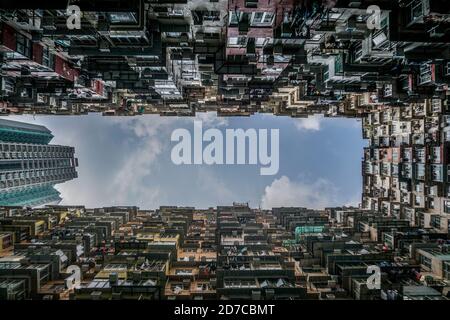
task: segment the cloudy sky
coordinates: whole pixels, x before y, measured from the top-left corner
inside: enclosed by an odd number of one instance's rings
[[[132,117],[103,117],[97,113],[83,116],[15,116],[8,119],[45,125],[55,136],[51,143],[74,146],[79,163],[78,178],[56,186],[63,198],[62,204],[83,204],[89,207],[112,205],[137,205],[142,208],[155,208],[161,205],[183,205],[204,208],[220,205],[228,205],[234,202],[249,202],[251,206],[267,208],[279,206],[303,206],[312,208],[359,203],[361,186],[361,160],[363,148],[367,143],[361,138],[361,123],[354,119],[324,118],[318,115],[307,119],[297,119],[267,115],[255,115],[249,118],[232,117],[228,118],[216,117],[214,113],[203,113],[194,118],[162,117],[151,115]],[[176,143],[170,140],[172,131],[178,128],[185,128],[192,132],[194,120],[202,120],[204,129],[217,128],[223,131],[228,128],[279,129],[280,139],[279,172],[272,176],[260,176],[260,165],[174,165],[171,160],[171,149]]]

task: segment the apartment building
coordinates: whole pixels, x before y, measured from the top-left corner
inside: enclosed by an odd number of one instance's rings
[[[374,1],[320,1],[221,0],[217,1],[185,0],[155,2],[140,0],[110,2],[105,0],[83,1],[77,3],[83,15],[80,20],[80,28],[68,30],[66,22],[69,16],[65,3],[43,3],[40,8],[30,9],[19,1],[10,3],[2,10],[0,46],[2,66],[0,107],[3,113],[83,114],[89,112],[100,112],[104,115],[133,115],[152,113],[167,116],[192,116],[198,111],[215,111],[220,116],[249,116],[257,111],[295,117],[305,117],[318,113],[330,116],[364,117],[372,105],[423,103],[424,99],[445,99],[450,75],[450,57],[448,51],[448,3],[444,0],[376,1],[381,13],[376,17],[367,9]]]
[[[77,177],[76,169],[78,162],[74,155],[74,148],[68,146],[50,145],[49,143],[53,137],[50,131],[46,127],[9,120],[0,119],[0,205],[38,206],[43,204],[60,201],[59,193],[54,186]]]
[[[146,299],[192,300],[211,299],[251,299],[255,300],[286,299],[346,300],[351,299],[406,299],[412,295],[433,290],[437,298],[446,299],[449,287],[446,252],[448,245],[447,234],[428,228],[391,226],[376,213],[357,208],[328,208],[324,211],[290,207],[264,210],[250,208],[245,202],[205,209],[167,206],[154,210],[141,210],[135,207],[86,208],[78,206],[47,206],[39,209],[5,208],[6,215],[24,219],[30,225],[30,216],[47,224],[42,232],[31,234],[28,226],[27,237],[14,241],[0,259],[0,290],[2,299],[70,299],[87,300]],[[330,220],[329,225],[302,224],[305,215],[321,220],[326,211],[348,217],[346,221],[334,222]],[[368,286],[368,266],[378,266],[381,272],[381,287],[374,289]],[[49,224],[45,217],[65,217],[57,224]],[[184,217],[184,223],[174,228],[174,223]],[[376,228],[377,238],[371,238],[371,228]],[[131,233],[123,234],[123,227],[131,228]],[[72,273],[74,269],[80,272],[79,279]],[[16,234],[18,230],[4,234]]]
[[[447,172],[447,144],[445,136],[447,129],[445,110],[447,106],[445,101],[438,99],[430,99],[422,103],[416,103],[404,106],[381,107],[363,119],[363,132],[370,142],[370,146],[364,149],[364,159],[362,164],[363,176],[363,206],[368,209],[379,211],[385,215],[410,221],[410,226],[431,227],[443,232],[448,232],[448,219],[445,207],[447,196],[448,183]],[[433,106],[438,106],[436,110]]]

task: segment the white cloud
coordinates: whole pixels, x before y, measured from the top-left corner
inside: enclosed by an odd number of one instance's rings
[[[117,204],[130,203],[130,201],[141,204],[145,207],[153,207],[159,202],[161,195],[160,189],[156,186],[151,186],[151,175],[158,165],[158,157],[164,151],[166,141],[162,140],[169,135],[164,133],[169,130],[171,120],[167,119],[154,117],[151,122],[144,118],[137,118],[130,121],[122,121],[117,123],[123,130],[132,132],[132,137],[137,138],[137,143],[132,152],[125,156],[122,164],[116,172],[112,181],[109,187],[109,193],[115,196],[110,200]]]
[[[196,115],[195,120],[199,120],[203,122],[203,126],[205,127],[212,128],[216,128],[221,127],[228,126],[229,123],[227,118],[217,116],[217,112],[197,112]]]
[[[296,182],[292,181],[286,176],[282,176],[282,177],[273,181],[271,185],[267,186],[261,200],[261,206],[266,209],[276,207],[297,206],[306,207],[314,209],[322,209],[326,207],[340,204],[337,200],[337,188],[332,183],[325,179],[320,178],[313,183]]]
[[[206,168],[202,168],[204,169],[198,170],[197,181],[201,194],[201,202],[204,202],[208,206],[227,205],[235,201],[239,200],[238,195],[224,182],[222,178],[214,173],[214,171]]]
[[[353,206],[357,207],[360,205],[361,201],[361,192],[357,191],[359,192],[357,192],[347,199],[345,200],[347,201],[340,201],[346,203],[343,205],[349,207]]]
[[[56,188],[62,192],[63,204],[83,204],[89,207],[108,205],[132,204],[147,208],[153,208],[162,204],[171,204],[177,201],[188,201],[191,205],[204,206],[230,203],[234,201],[249,201],[257,206],[259,201],[264,208],[280,206],[301,206],[313,208],[345,204],[357,204],[361,195],[353,192],[343,196],[332,183],[325,179],[319,179],[312,184],[303,179],[290,180],[286,175],[274,180],[266,186],[263,196],[258,192],[246,192],[247,184],[239,184],[241,177],[230,176],[231,181],[238,181],[237,185],[222,178],[223,172],[217,171],[215,167],[202,167],[196,176],[191,177],[192,186],[188,193],[185,189],[185,184],[176,183],[184,178],[184,173],[177,175],[166,175],[165,170],[171,167],[164,164],[170,160],[170,153],[165,156],[167,151],[171,148],[170,135],[174,128],[192,128],[193,120],[202,120],[204,128],[213,127],[222,128],[229,125],[228,118],[216,117],[215,113],[198,113],[196,117],[178,118],[151,116],[144,116],[131,118],[117,117],[110,118],[99,115],[89,115],[85,117],[67,118],[43,117],[29,118],[20,117],[16,120],[43,124],[51,128],[55,136],[52,144],[74,145],[80,164],[78,169],[79,178],[59,185]],[[299,130],[317,131],[324,127],[326,119],[318,115],[305,119],[292,119]],[[195,167],[187,167],[186,172],[191,173]],[[174,199],[174,195],[179,195],[178,200]]]
[[[116,174],[110,187],[116,194],[114,201],[119,203],[132,200],[137,203],[141,203],[143,207],[154,207],[158,204],[165,201],[162,190],[156,186],[150,186],[152,175],[159,166],[159,157],[165,150],[171,146],[168,139],[172,130],[177,127],[186,127],[187,124],[192,125],[194,118],[172,118],[152,117],[150,122],[148,118],[142,117],[126,121],[121,120],[117,122],[121,129],[132,133],[139,141],[133,152],[126,156],[126,160]],[[195,120],[202,120],[204,127],[219,127],[228,125],[228,121],[224,118],[217,117],[215,113],[197,113]],[[221,190],[226,194],[224,185]],[[206,179],[206,174],[202,179]]]
[[[80,189],[79,183],[76,179],[56,185],[55,188],[57,190],[61,193],[62,200],[60,204],[63,205],[77,205],[96,206],[105,194],[95,187],[96,186],[96,182],[85,184]]]
[[[296,128],[300,130],[319,131],[321,128],[321,123],[323,119],[323,116],[319,115],[315,114],[317,115],[309,116],[308,118],[298,119],[295,120],[295,124]]]
[[[188,128],[193,125],[193,120],[202,120],[204,127],[220,127],[228,125],[228,119],[216,117],[215,113],[200,113],[194,118],[176,118],[152,116],[146,116],[130,118],[117,117],[101,120],[102,126],[95,128],[96,138],[90,140],[94,143],[104,143],[112,146],[116,143],[116,152],[114,165],[100,153],[96,159],[110,162],[105,163],[105,167],[110,169],[106,176],[104,172],[87,171],[78,168],[80,178],[56,186],[63,196],[63,203],[78,203],[90,206],[139,204],[141,207],[150,208],[158,207],[161,203],[170,203],[170,193],[159,186],[155,177],[164,165],[161,158],[171,146],[170,141],[170,135],[173,129],[180,127]],[[80,139],[79,132],[67,130],[71,134],[65,135],[60,144],[75,145],[69,141]],[[113,131],[118,131],[122,138],[111,144],[110,138]],[[224,184],[214,184],[219,185],[222,193],[227,199],[232,197]],[[198,177],[205,182],[214,182],[211,176],[205,174]],[[85,166],[86,157],[79,157],[80,165]],[[84,139],[89,139],[90,131],[82,134]],[[91,154],[93,150],[86,150],[83,154]],[[76,147],[76,153],[80,153],[80,149]],[[204,189],[211,189],[209,185]],[[108,139],[103,141],[103,136]]]

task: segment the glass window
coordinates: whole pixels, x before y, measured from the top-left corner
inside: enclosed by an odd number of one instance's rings
[[[444,210],[446,213],[450,213],[450,200],[445,200],[444,203]]]
[[[262,23],[263,21],[264,13],[262,12],[255,12],[253,16],[252,23]]]
[[[421,264],[425,266],[427,268],[431,269],[431,259],[428,258],[424,256],[421,256],[420,258]]]
[[[31,49],[31,43],[29,39],[22,35],[18,33],[16,36],[16,48],[17,52],[27,57],[29,57],[31,56],[31,52],[30,47]]]
[[[256,38],[255,45],[258,47],[262,47],[264,45],[266,38]]]
[[[43,65],[52,69],[54,69],[55,60],[55,56],[51,53],[48,47],[43,49]]]
[[[430,222],[430,226],[435,228],[439,229],[441,224],[441,217],[438,215],[434,215],[432,216],[431,217]]]
[[[247,37],[232,37],[228,38],[228,46],[235,46],[239,47],[246,46],[247,42]]]
[[[229,24],[232,25],[237,25],[239,21],[239,19],[240,13],[238,16],[238,13],[234,11],[229,11]]]
[[[411,16],[412,20],[418,19],[418,18],[422,17],[423,13],[422,1],[413,1],[411,5]]]
[[[419,183],[415,185],[415,191],[417,192],[421,192],[423,191],[423,187],[422,184]]]
[[[420,204],[421,206],[422,198],[423,197],[418,196],[416,196],[415,199],[415,205],[419,206]]]
[[[263,23],[271,23],[273,19],[274,15],[273,13],[267,12],[269,13],[265,13],[263,20]]]
[[[131,12],[113,12],[108,14],[109,18],[109,21],[113,24],[133,24],[137,23],[137,20],[135,14]]]
[[[416,178],[419,179],[425,179],[425,165],[421,164],[417,164],[416,167],[417,170],[416,174]]]
[[[268,26],[271,25],[274,17],[274,13],[270,12],[254,12],[252,15],[251,21],[251,25],[264,25]]]

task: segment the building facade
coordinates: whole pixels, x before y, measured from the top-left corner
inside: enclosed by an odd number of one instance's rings
[[[74,155],[75,151],[73,147],[48,144],[54,138],[49,129],[42,126],[8,120],[0,119],[0,205],[11,205],[34,206],[60,201],[59,193],[54,186],[77,177],[76,169],[78,162]]]

